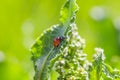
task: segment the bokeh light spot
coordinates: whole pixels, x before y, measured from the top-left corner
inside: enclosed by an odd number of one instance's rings
[[[3,62],[5,60],[5,56],[4,52],[0,51],[0,62]]]
[[[118,18],[114,19],[113,24],[114,22],[114,27],[118,30],[120,31],[120,17],[116,17]]]
[[[91,18],[94,20],[99,21],[103,20],[106,16],[106,15],[105,11],[103,7],[95,6],[91,8],[90,13],[89,13]]]
[[[23,22],[22,27],[22,32],[24,35],[28,35],[32,34],[34,30],[34,26],[32,22],[29,20],[27,20]]]

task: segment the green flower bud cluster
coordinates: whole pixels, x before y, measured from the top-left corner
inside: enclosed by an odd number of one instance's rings
[[[94,61],[90,62],[86,59],[87,55],[87,54],[84,53],[83,50],[85,47],[85,40],[80,37],[78,33],[76,25],[73,22],[70,26],[71,30],[70,28],[68,32],[67,32],[65,36],[66,38],[63,45],[61,46],[60,47],[60,54],[59,54],[53,59],[52,59],[50,67],[51,68],[53,67],[56,72],[58,73],[57,80],[90,80],[88,79],[95,80],[102,80],[107,78],[113,80],[119,78],[120,78],[120,71],[116,69],[113,69],[103,61],[105,60],[104,50],[100,48],[95,48],[95,52],[96,52],[93,56],[93,60]]]
[[[66,36],[67,37],[66,39],[66,43],[64,49],[62,47],[60,56],[57,57],[57,61],[55,63],[55,68],[56,70],[59,74],[58,80],[88,80],[88,76],[89,76],[87,71],[91,68],[90,67],[92,64],[86,60],[86,57],[87,55],[83,53],[83,50],[85,46],[85,40],[80,37],[77,31],[77,28],[75,24],[71,24],[70,27],[71,25],[71,30],[69,31],[68,32]]]

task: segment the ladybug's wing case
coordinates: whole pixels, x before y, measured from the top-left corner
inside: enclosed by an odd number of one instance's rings
[[[53,40],[53,43],[54,47],[58,47],[62,40],[66,39],[65,38],[64,36],[60,36],[56,38]]]
[[[59,38],[55,38],[53,42],[54,47],[58,47],[60,43],[60,39]]]

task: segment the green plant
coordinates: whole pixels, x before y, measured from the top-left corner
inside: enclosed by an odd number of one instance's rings
[[[86,58],[87,54],[83,53],[83,51],[85,44],[85,40],[83,39],[79,36],[75,22],[76,16],[75,17],[77,10],[78,12],[78,5],[76,4],[76,0],[67,0],[63,7],[62,7],[61,11],[60,15],[61,13],[60,22],[62,23],[53,26],[49,29],[44,32],[36,41],[32,47],[31,49],[32,57],[33,63],[34,61],[35,75],[34,80],[43,80],[54,79],[51,77],[51,73],[52,74],[56,75],[56,79],[60,80],[98,80],[109,79],[113,80],[116,79],[120,79],[120,71],[116,69],[113,69],[108,65],[104,62],[105,58],[103,51],[101,48],[95,48],[96,54],[94,55],[93,62],[89,62]],[[66,38],[62,41],[58,47],[54,47],[53,44],[54,37],[55,38],[59,36],[65,36]],[[56,74],[57,72],[57,76]]]

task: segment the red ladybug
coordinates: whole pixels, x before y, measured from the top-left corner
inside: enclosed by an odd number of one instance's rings
[[[59,44],[66,38],[63,36],[58,37],[54,38],[53,43],[53,44],[55,48],[59,46]]]

